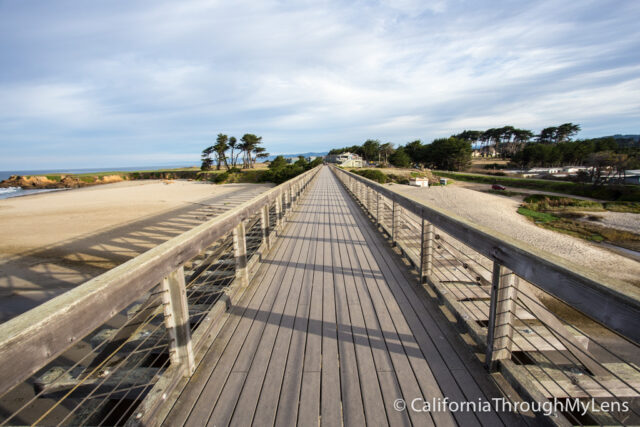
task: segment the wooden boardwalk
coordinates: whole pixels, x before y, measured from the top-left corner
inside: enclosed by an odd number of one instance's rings
[[[489,376],[436,305],[406,272],[406,268],[326,166],[293,214],[237,306],[233,306],[215,340],[165,420],[165,425],[277,425],[326,426],[393,425],[514,425],[522,420],[505,413],[396,411],[393,406],[395,400],[447,398],[454,402],[488,400],[501,395]]]

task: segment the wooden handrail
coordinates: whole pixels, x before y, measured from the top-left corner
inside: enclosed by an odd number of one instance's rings
[[[636,343],[640,343],[640,290],[634,286],[605,276],[601,274],[576,265],[545,251],[538,249],[495,231],[470,222],[446,210],[426,205],[409,197],[401,195],[382,185],[363,177],[336,167],[332,167],[333,173],[340,173],[372,189],[408,211],[429,222],[446,233],[488,258],[506,267],[524,279],[563,301],[584,314]]]
[[[318,166],[176,237],[106,272],[99,276],[0,325],[0,395],[25,380],[77,342],[131,304],[218,239],[230,232],[240,223],[289,192],[293,185],[310,180],[320,170]]]

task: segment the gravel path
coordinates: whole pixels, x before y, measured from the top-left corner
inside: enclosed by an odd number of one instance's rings
[[[433,187],[426,189],[396,184],[391,184],[393,190],[423,202],[452,212],[470,221],[492,229],[545,251],[555,254],[577,264],[596,271],[607,272],[614,278],[635,284],[640,285],[640,263],[597,246],[586,241],[536,226],[516,211],[520,203],[516,200],[501,196],[475,191],[455,185]],[[620,221],[633,221],[632,217],[628,218],[620,216]]]
[[[640,214],[633,213],[615,212],[606,211],[608,212],[595,212],[592,214],[601,218],[601,219],[592,222],[608,227],[631,232],[640,234]]]

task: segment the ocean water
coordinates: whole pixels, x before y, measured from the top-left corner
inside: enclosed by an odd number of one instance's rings
[[[41,175],[65,173],[72,174],[97,173],[100,172],[116,172],[120,171],[125,172],[132,171],[165,169],[187,167],[183,164],[174,164],[172,165],[160,165],[148,166],[126,167],[97,168],[79,169],[67,169],[33,170],[7,171],[0,171],[0,181],[6,180],[8,178],[13,175],[18,175],[22,176],[27,175]]]
[[[25,196],[30,194],[34,194],[47,192],[58,191],[63,191],[68,189],[32,189],[24,190],[19,187],[9,187],[5,188],[0,188],[0,200],[14,197]]]
[[[23,176],[28,175],[43,175],[64,173],[73,174],[93,173],[104,172],[116,172],[120,171],[125,172],[129,171],[150,170],[154,170],[175,168],[186,167],[183,165],[176,164],[172,165],[166,165],[127,167],[100,168],[82,169],[69,169],[47,170],[33,170],[11,171],[0,171],[0,181],[7,180],[10,176],[17,175]],[[19,187],[9,187],[7,188],[0,188],[0,199],[4,199],[45,192],[58,191],[62,191],[67,189],[30,189],[24,190]]]

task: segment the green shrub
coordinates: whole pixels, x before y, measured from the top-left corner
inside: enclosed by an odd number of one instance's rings
[[[389,181],[388,177],[382,171],[370,169],[364,169],[362,170],[353,170],[353,172],[368,179],[375,181],[379,183],[383,184]]]

